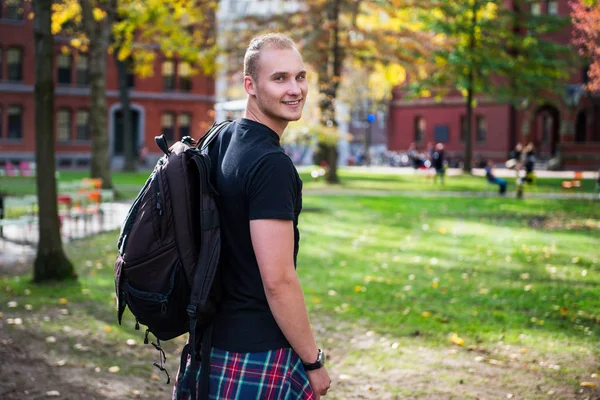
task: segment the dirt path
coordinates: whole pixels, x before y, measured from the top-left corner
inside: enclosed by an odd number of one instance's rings
[[[578,380],[585,380],[585,376],[572,375],[569,365],[576,365],[588,371],[598,371],[598,361],[590,354],[563,355],[558,359],[537,354],[525,353],[519,348],[498,344],[486,349],[476,348],[470,350],[450,345],[443,348],[429,348],[418,338],[406,338],[399,342],[359,327],[342,324],[333,325],[331,321],[318,321],[317,328],[320,343],[327,343],[328,369],[334,381],[328,400],[449,399],[559,399],[600,400],[599,388],[578,388]],[[28,332],[24,326],[8,326],[0,320],[0,399],[6,400],[55,398],[60,399],[170,399],[170,388],[151,366],[153,353],[144,346],[132,352],[124,343],[120,349],[80,336],[83,331],[75,329],[55,334],[57,342],[69,344],[62,347],[49,344],[35,332]],[[124,372],[111,374],[106,368],[84,361],[85,357],[72,357],[73,340],[92,351],[94,359],[99,351],[113,355],[115,364],[142,369],[148,378],[143,378]],[[181,341],[165,345],[172,378],[177,372],[177,357]],[[586,379],[600,384],[600,379],[590,379]]]

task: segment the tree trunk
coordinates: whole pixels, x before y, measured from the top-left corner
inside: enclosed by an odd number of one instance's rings
[[[81,5],[84,28],[89,41],[90,98],[90,133],[92,142],[91,177],[102,179],[102,188],[107,189],[114,189],[111,177],[109,139],[107,131],[107,110],[105,93],[106,89],[106,73],[107,55],[116,8],[116,1],[112,0],[105,5],[106,16],[101,21],[96,21],[93,16],[93,8],[97,5],[91,0],[79,0]]]
[[[335,115],[335,101],[340,80],[341,74],[341,67],[343,59],[342,49],[339,43],[339,26],[340,0],[335,0],[328,9],[328,21],[333,22],[333,29],[327,51],[326,62],[322,64],[319,73],[321,102],[320,100],[321,124],[328,127],[333,126],[337,127],[337,123]],[[338,157],[337,144],[332,144],[328,143],[320,143],[319,147],[323,153],[322,158],[327,162],[328,168],[325,178],[327,183],[339,183],[339,177],[337,173],[337,167]]]
[[[54,100],[53,59],[54,42],[51,32],[51,6],[52,0],[33,0],[34,14],[35,68],[35,145],[37,170],[36,179],[39,214],[39,238],[33,273],[34,282],[75,278],[73,266],[64,253],[60,232],[58,213],[55,171],[55,161],[54,150],[55,146],[54,129]]]
[[[114,51],[114,56],[118,72],[119,90],[121,105],[121,110],[123,119],[124,163],[123,171],[127,171],[132,172],[137,170],[137,161],[135,156],[135,152],[133,138],[134,134],[132,128],[132,123],[130,103],[130,97],[129,88],[127,80],[127,63],[118,59],[118,49]]]
[[[472,116],[474,89],[474,67],[475,37],[475,31],[477,20],[476,14],[477,12],[477,0],[472,0],[472,9],[471,24],[469,38],[469,54],[471,59],[469,65],[467,89],[466,120],[467,126],[466,130],[464,162],[463,167],[464,172],[468,173],[472,172],[472,134],[473,130],[472,127]]]

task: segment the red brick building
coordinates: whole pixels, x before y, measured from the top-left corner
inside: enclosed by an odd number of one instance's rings
[[[549,98],[541,105],[524,105],[516,109],[489,99],[479,98],[473,113],[473,156],[476,162],[491,159],[497,162],[504,161],[517,142],[534,144],[538,158],[544,160],[559,155],[561,164],[565,168],[590,168],[597,169],[600,165],[600,93],[587,93],[582,90],[582,85],[586,80],[586,71],[581,67],[571,78],[561,98]],[[465,100],[460,96],[450,96],[438,101],[430,99],[405,100],[402,88],[396,88],[390,105],[388,121],[388,146],[389,150],[402,151],[407,150],[411,142],[415,142],[419,150],[424,151],[428,143],[444,142],[448,158],[456,162],[461,161],[464,153],[464,130],[466,126],[466,116]],[[531,3],[532,12],[562,15],[570,15],[568,0],[546,0]],[[571,27],[552,36],[556,41],[565,44],[571,41]],[[507,6],[513,7],[513,1],[507,1]]]
[[[144,146],[159,156],[153,137],[162,134],[174,140],[186,135],[199,136],[208,122],[212,123],[215,98],[214,78],[189,74],[189,65],[160,55],[156,58],[153,77],[143,78],[130,76],[130,91],[136,151]],[[35,159],[34,102],[34,72],[35,66],[33,32],[33,21],[29,18],[32,3],[21,0],[0,0],[0,164],[7,162],[31,161]],[[55,111],[56,159],[59,166],[84,166],[89,163],[91,146],[88,123],[89,113],[88,61],[87,55],[70,48],[68,38],[56,37],[55,78]],[[109,56],[107,62],[107,86],[106,90],[110,144],[110,149],[114,168],[123,164],[122,114],[120,108],[117,73],[114,58]]]

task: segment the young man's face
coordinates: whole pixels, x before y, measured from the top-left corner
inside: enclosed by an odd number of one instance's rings
[[[285,128],[288,122],[300,119],[308,90],[305,67],[299,52],[295,49],[286,49],[268,48],[261,50],[258,62],[258,81],[251,80],[249,95],[254,96],[258,110],[266,122]]]

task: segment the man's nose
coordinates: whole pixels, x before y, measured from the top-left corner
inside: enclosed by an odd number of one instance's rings
[[[302,92],[301,86],[299,82],[298,81],[294,79],[294,81],[293,79],[288,87],[288,94],[293,95],[300,95]]]

